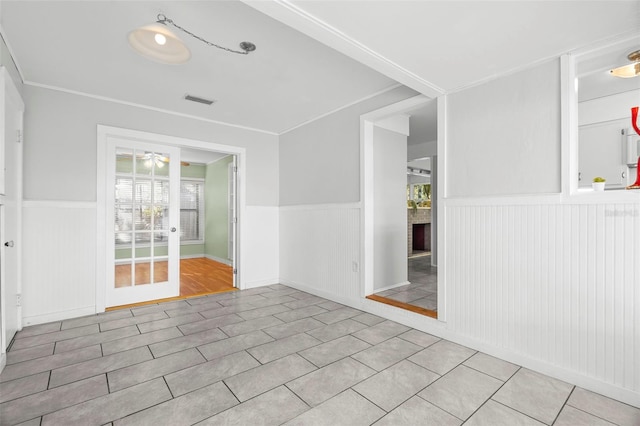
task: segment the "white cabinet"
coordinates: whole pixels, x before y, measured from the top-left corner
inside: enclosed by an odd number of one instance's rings
[[[606,178],[607,187],[626,186],[627,167],[624,161],[623,148],[626,137],[621,132],[629,126],[629,119],[621,119],[602,123],[580,126],[579,133],[579,170],[580,176],[579,187],[590,187],[594,177],[598,176]]]

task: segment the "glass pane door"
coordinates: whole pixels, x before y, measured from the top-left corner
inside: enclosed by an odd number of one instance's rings
[[[170,297],[179,295],[179,210],[180,161],[178,148],[156,145],[124,140],[111,140],[108,148],[111,160],[108,182],[113,185],[113,195],[107,217],[112,226],[113,276],[107,279],[107,306],[114,306]]]

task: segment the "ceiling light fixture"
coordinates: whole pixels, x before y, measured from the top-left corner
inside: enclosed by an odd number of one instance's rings
[[[611,75],[618,77],[625,78],[630,78],[635,77],[640,75],[640,50],[638,50],[628,54],[627,58],[633,63],[613,69],[609,71]]]
[[[210,46],[233,53],[246,55],[256,49],[255,43],[247,42],[241,42],[239,46],[241,50],[236,50],[221,46],[208,41],[203,38],[198,36],[178,25],[162,14],[158,14],[156,23],[138,28],[130,32],[128,36],[129,43],[136,52],[147,58],[158,62],[170,64],[179,64],[187,62],[191,56],[190,50],[168,27],[169,24],[194,38]]]

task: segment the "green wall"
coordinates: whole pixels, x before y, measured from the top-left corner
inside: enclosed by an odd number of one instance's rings
[[[228,164],[233,161],[233,156],[228,156],[206,166],[205,195],[205,211],[206,215],[205,232],[205,254],[211,256],[223,259],[228,259],[228,204],[227,200],[228,194]]]

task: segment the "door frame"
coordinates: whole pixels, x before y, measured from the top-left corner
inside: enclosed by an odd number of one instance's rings
[[[16,170],[17,175],[15,200],[16,216],[16,240],[14,248],[16,252],[16,291],[19,298],[22,292],[22,206],[23,186],[22,182],[23,166],[23,149],[22,138],[24,125],[23,120],[25,108],[24,102],[11,76],[3,65],[0,69],[0,113],[2,125],[0,131],[1,144],[0,148],[4,150],[7,143],[16,143],[15,152]],[[0,243],[0,280],[0,372],[4,368],[6,361],[6,347],[9,343],[6,334],[6,307],[7,302],[5,294],[6,290],[5,269],[5,250],[4,246],[5,232],[5,214],[6,204],[5,195],[1,194],[0,201],[3,211],[0,215],[0,235],[2,239]],[[16,136],[17,140],[4,140],[5,134],[4,129],[5,107],[8,103],[13,104],[17,113],[17,129],[21,133]],[[18,331],[22,329],[22,305],[15,300],[16,306],[16,321]]]
[[[97,178],[96,238],[96,313],[104,312],[106,307],[106,276],[107,258],[106,247],[107,225],[106,220],[107,198],[106,182],[107,146],[106,142],[108,137],[114,137],[137,140],[143,142],[168,145],[177,147],[219,152],[236,155],[238,168],[237,177],[237,215],[238,219],[236,240],[237,268],[235,279],[239,289],[244,289],[243,270],[243,251],[244,243],[243,220],[246,204],[245,192],[246,186],[246,148],[198,140],[178,137],[149,132],[102,125],[98,124],[97,129],[97,162],[96,166]]]
[[[360,150],[361,154],[360,163],[360,189],[362,206],[361,211],[361,296],[365,297],[374,293],[374,153],[373,134],[375,122],[398,115],[415,108],[433,99],[423,95],[418,95],[360,116]],[[438,200],[436,210],[438,221],[437,228],[438,272],[438,321],[444,322],[446,317],[446,221],[444,201],[446,194],[445,178],[446,174],[446,95],[437,96],[437,123],[438,127],[437,144],[437,168],[438,174],[437,183],[437,194]],[[434,320],[426,316],[428,320]]]

